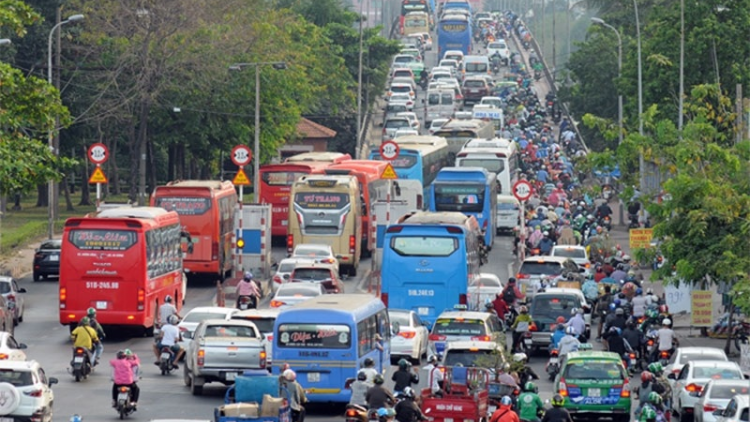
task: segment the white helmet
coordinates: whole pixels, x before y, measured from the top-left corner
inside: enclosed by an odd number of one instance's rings
[[[576,331],[574,327],[572,326],[570,326],[566,328],[566,334],[572,335],[576,335]]]
[[[296,374],[293,370],[289,369],[286,369],[282,374],[285,380],[290,381],[294,381],[296,378]]]
[[[167,320],[168,323],[172,325],[177,325],[179,322],[179,318],[175,315],[170,315]]]
[[[524,353],[517,353],[513,354],[512,358],[514,362],[525,362],[527,359],[527,355]]]
[[[672,323],[672,321],[668,318],[664,318],[662,322],[662,325],[666,326],[670,326]]]

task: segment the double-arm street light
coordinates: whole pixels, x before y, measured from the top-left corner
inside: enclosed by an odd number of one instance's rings
[[[239,71],[246,67],[255,67],[255,125],[253,159],[254,165],[253,169],[254,175],[253,185],[255,202],[260,203],[260,190],[261,190],[259,173],[260,151],[259,144],[260,146],[260,66],[269,65],[278,70],[283,70],[287,68],[287,64],[282,61],[278,62],[264,62],[242,63],[237,63],[230,66],[228,70]]]
[[[47,79],[49,84],[53,85],[52,58],[53,34],[63,25],[83,20],[85,15],[81,14],[75,14],[60,22],[53,26],[50,31],[48,39],[47,72]],[[54,183],[51,179],[48,183],[48,235],[49,239],[52,239],[54,232],[55,206],[54,201]],[[59,152],[54,149],[54,130],[48,133],[48,145],[53,154],[57,155]]]
[[[591,17],[591,22],[612,30],[616,34],[618,42],[618,79],[622,79],[622,41],[621,36],[618,30],[601,19],[596,17]],[[623,140],[623,98],[621,92],[618,95],[618,108],[619,144],[621,144]]]

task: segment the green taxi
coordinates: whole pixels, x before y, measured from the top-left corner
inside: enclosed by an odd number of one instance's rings
[[[631,404],[631,394],[628,373],[623,364],[620,356],[614,353],[608,352],[586,350],[582,351],[572,352],[566,355],[562,363],[560,371],[555,380],[555,389],[565,400],[564,408],[570,412],[574,419],[581,417],[601,416],[610,417],[616,422],[625,422],[630,420]]]

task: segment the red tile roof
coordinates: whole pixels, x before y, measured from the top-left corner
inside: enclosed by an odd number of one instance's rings
[[[331,129],[326,127],[304,118],[303,117],[297,125],[297,130],[299,135],[305,138],[332,138],[336,136],[337,132]]]

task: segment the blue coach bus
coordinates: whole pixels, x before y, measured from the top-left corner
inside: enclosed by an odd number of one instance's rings
[[[273,362],[278,364],[273,367],[273,372],[278,375],[282,364],[287,363],[297,374],[297,380],[307,392],[308,399],[312,402],[330,402],[349,403],[352,391],[346,388],[347,379],[355,379],[366,358],[372,358],[376,363],[376,369],[381,373],[390,366],[390,346],[391,328],[386,309],[382,301],[372,295],[362,294],[335,294],[316,297],[298,304],[280,313],[275,322],[273,332]]]
[[[498,186],[495,174],[479,167],[449,167],[441,169],[430,188],[429,210],[434,212],[447,211],[457,211],[476,218],[484,237],[484,244],[491,249],[494,243],[497,228],[496,213]]]
[[[442,59],[445,52],[449,50],[460,50],[466,55],[470,54],[471,50],[472,32],[470,22],[468,17],[464,15],[450,13],[443,15],[438,24],[437,32],[438,42],[438,60]]]
[[[443,310],[452,309],[455,304],[467,304],[467,290],[469,282],[478,276],[480,263],[479,251],[481,234],[476,218],[456,212],[443,212],[437,213],[417,212],[403,217],[397,224],[389,226],[386,230],[383,246],[381,270],[381,300],[390,308],[415,310],[422,320],[432,324]]]
[[[393,140],[399,145],[400,152],[398,157],[390,162],[393,167],[399,180],[418,180],[422,185],[425,202],[429,197],[429,187],[440,169],[450,165],[448,143],[444,138],[433,136],[412,135],[397,138]],[[369,156],[370,160],[381,160],[379,149],[372,149]]]

